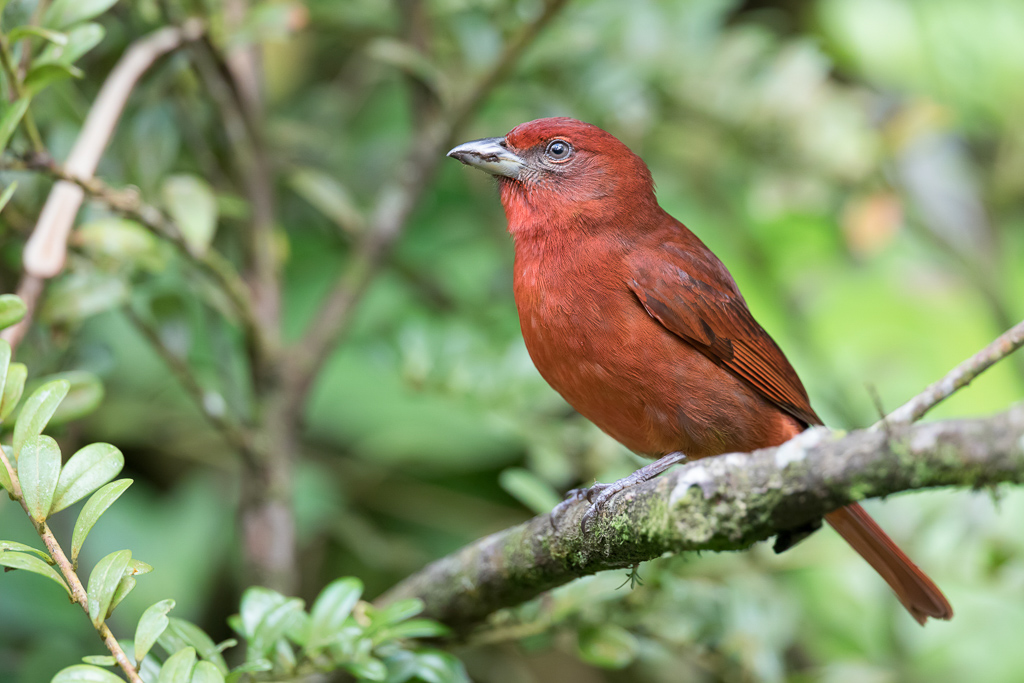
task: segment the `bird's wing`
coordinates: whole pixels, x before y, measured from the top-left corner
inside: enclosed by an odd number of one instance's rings
[[[648,313],[670,331],[750,384],[766,398],[805,424],[822,424],[810,404],[808,396],[797,374],[775,342],[754,319],[731,276],[718,259],[691,233],[680,225],[682,231],[673,231],[658,247],[638,250],[630,256],[628,284]]]

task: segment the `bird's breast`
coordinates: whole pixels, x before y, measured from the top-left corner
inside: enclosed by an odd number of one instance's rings
[[[736,450],[752,450],[765,444],[765,413],[778,413],[748,385],[652,319],[626,285],[626,273],[617,271],[615,259],[601,257],[601,249],[580,249],[573,260],[525,258],[516,250],[515,293],[524,340],[533,362],[545,380],[579,412],[632,451],[653,457],[679,450],[695,458]]]

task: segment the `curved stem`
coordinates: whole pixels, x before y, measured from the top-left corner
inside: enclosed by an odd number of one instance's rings
[[[89,614],[87,593],[71,564],[45,522],[38,523],[33,520],[33,524],[68,584],[70,588],[73,601],[80,605],[87,615]],[[104,643],[128,678],[131,683],[143,683],[136,669],[104,621],[101,621],[96,628]]]
[[[3,466],[7,467],[13,490],[12,495],[21,505],[63,576],[71,593],[72,601],[80,605],[88,617],[89,613],[87,592],[70,561],[52,533],[45,521],[39,522],[33,519],[23,496],[16,471],[0,448],[0,458]],[[107,648],[111,653],[131,683],[143,683],[136,669],[104,621],[101,620],[96,629]]]
[[[1024,345],[1024,320],[1005,332],[984,348],[952,369],[941,379],[931,385],[905,404],[874,425],[873,429],[878,429],[917,421],[933,407],[960,389],[966,386],[975,378],[996,363]]]

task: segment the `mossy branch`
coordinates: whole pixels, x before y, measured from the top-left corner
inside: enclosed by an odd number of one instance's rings
[[[992,418],[894,426],[888,431],[859,430],[845,435],[818,427],[779,447],[746,454],[728,454],[677,467],[661,477],[618,494],[597,517],[584,536],[580,531],[580,520],[588,505],[585,500],[566,504],[556,519],[549,514],[479,540],[425,568],[388,591],[378,603],[418,596],[426,602],[426,615],[464,632],[496,610],[518,604],[573,579],[609,569],[622,568],[669,553],[699,550],[740,550],[790,528],[797,527],[851,502],[911,490],[943,486],[979,488],[1004,482],[1024,482],[1024,404]]]

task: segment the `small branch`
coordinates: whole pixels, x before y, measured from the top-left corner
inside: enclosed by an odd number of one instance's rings
[[[710,458],[674,468],[659,478],[630,489],[612,499],[584,535],[580,531],[580,519],[589,505],[586,501],[570,502],[556,519],[547,514],[475,542],[399,583],[377,601],[379,605],[414,596],[426,601],[426,614],[465,633],[497,609],[516,605],[575,578],[610,569],[622,568],[669,553],[699,550],[739,550],[858,500],[936,486],[982,487],[1004,482],[1024,483],[1024,406],[985,420],[965,420],[894,426],[889,434],[865,429],[843,436],[820,427],[812,430],[777,448]]]
[[[251,220],[248,232],[247,259],[249,266],[246,279],[262,339],[258,345],[251,345],[249,351],[254,383],[258,387],[269,383],[279,368],[276,352],[279,347],[280,313],[280,297],[279,266],[274,234],[275,215],[273,178],[262,135],[262,113],[260,107],[249,98],[258,96],[258,88],[254,90],[250,77],[243,77],[244,84],[236,79],[236,74],[208,38],[192,43],[190,53],[195,70],[218,110],[227,140],[230,145],[234,167],[251,208]]]
[[[15,98],[20,99],[25,96],[22,80],[14,66],[11,58],[10,47],[5,36],[0,32],[0,66],[7,78],[10,87]],[[32,111],[26,111],[23,118],[25,130],[36,153],[40,154],[45,152],[45,146],[35,123]]]
[[[193,39],[203,31],[202,23],[190,22],[181,27],[161,29],[133,43],[126,51],[107,78],[91,108],[67,161],[67,176],[84,179],[91,178],[120,116],[129,95],[140,77],[158,58],[177,47],[184,40]],[[23,253],[24,270],[17,292],[26,304],[29,313],[20,322],[4,331],[3,336],[15,348],[23,338],[31,322],[33,313],[44,288],[44,281],[57,275],[63,268],[66,256],[68,236],[84,197],[83,189],[76,180],[57,180],[53,186]],[[5,71],[11,66],[7,57],[7,47],[4,43],[0,48]],[[48,156],[40,139],[35,146],[37,155]],[[20,82],[10,72],[7,77],[20,93]]]
[[[257,46],[249,44],[236,45],[226,56],[225,62],[240,99],[240,103],[245,111],[258,119],[262,116],[261,70],[260,55]],[[228,32],[236,33],[244,26],[250,11],[248,0],[223,0],[223,19]]]
[[[298,456],[296,411],[283,392],[280,355],[281,305],[280,263],[275,228],[274,177],[263,134],[264,123],[260,87],[261,80],[258,45],[246,45],[223,54],[208,38],[191,46],[193,66],[218,110],[230,148],[234,168],[252,211],[246,235],[246,278],[262,343],[247,347],[255,410],[254,440],[242,474],[242,494],[239,513],[242,536],[245,580],[288,593],[296,591],[300,572],[293,507],[294,464]],[[243,24],[250,9],[247,0],[230,0],[224,6],[223,19],[229,33]]]
[[[946,375],[875,425],[872,429],[880,429],[886,424],[890,426],[914,422],[918,420],[933,407],[956,391],[966,386],[975,378],[997,362],[1024,345],[1024,320],[998,337],[986,347],[954,368]]]
[[[330,353],[347,331],[356,308],[430,182],[447,148],[454,144],[456,135],[538,35],[566,4],[568,0],[547,0],[541,13],[517,32],[509,41],[497,62],[478,79],[458,105],[438,117],[417,135],[418,141],[399,168],[396,179],[380,190],[368,229],[349,267],[339,276],[307,331],[289,355],[292,367],[287,374],[291,383],[289,393],[293,405],[300,406],[308,392],[314,378]]]
[[[2,465],[6,467],[12,483],[12,495],[20,504],[46,547],[49,554],[60,570],[71,593],[72,601],[80,605],[89,619],[88,595],[72,564],[55,538],[45,521],[37,522],[33,517],[21,492],[20,482],[17,473],[0,448],[0,457],[3,461]],[[131,683],[144,683],[104,620],[96,628],[101,638]]]
[[[252,453],[252,441],[250,435],[239,425],[220,414],[213,412],[207,407],[206,392],[199,383],[188,363],[168,348],[160,338],[156,331],[138,316],[130,307],[126,307],[125,314],[141,335],[149,341],[154,350],[162,358],[185,391],[189,394],[200,411],[215,429],[221,433],[231,446],[244,456]]]
[[[87,593],[71,564],[45,522],[38,523],[32,520],[37,532],[45,544],[50,555],[55,561],[71,590],[73,601],[80,605],[88,617],[89,613]],[[131,683],[144,683],[133,665],[105,622],[102,620],[97,630],[107,648],[111,653]],[[23,507],[28,514],[27,507],[22,500]]]
[[[257,344],[262,339],[246,286],[229,261],[211,246],[201,252],[194,251],[184,238],[178,226],[158,208],[143,201],[138,192],[131,190],[119,190],[111,187],[98,178],[83,178],[72,175],[64,168],[51,161],[43,159],[32,159],[25,161],[5,160],[0,161],[0,170],[27,170],[45,173],[58,181],[75,185],[92,198],[101,202],[113,211],[138,222],[156,235],[172,244],[220,287],[231,303],[248,335],[255,338]]]
[[[66,173],[74,178],[88,179],[92,177],[123,110],[129,96],[139,79],[157,59],[181,45],[183,41],[195,39],[205,30],[200,22],[192,21],[180,27],[170,27],[158,30],[134,42],[126,51],[105,81],[88,114],[74,146],[65,164]],[[61,271],[66,256],[67,238],[84,196],[83,189],[73,182],[59,181],[54,186],[41,213],[35,229],[25,248],[23,258],[26,274],[42,278],[51,278]]]

